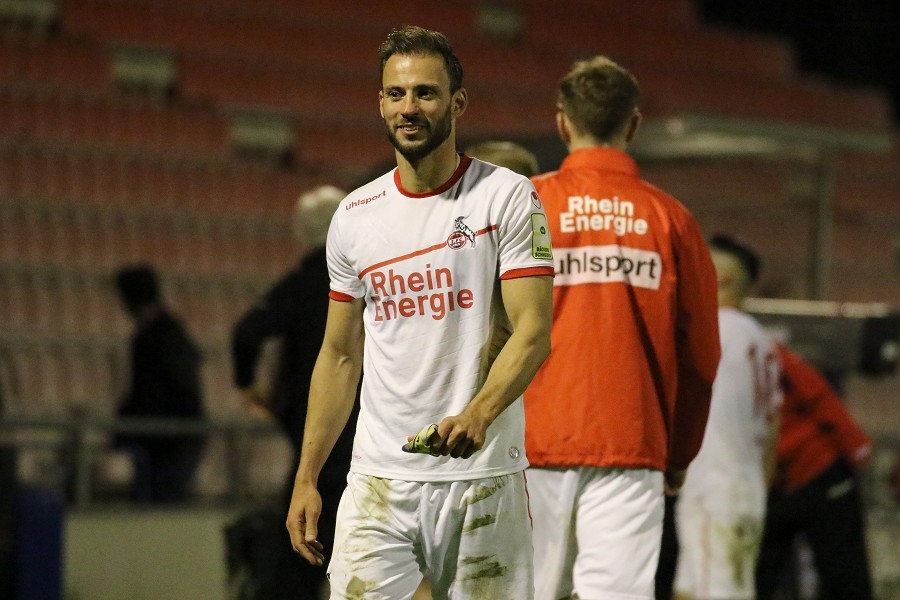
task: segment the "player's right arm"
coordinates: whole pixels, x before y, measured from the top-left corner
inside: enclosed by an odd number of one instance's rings
[[[294,549],[313,565],[323,565],[322,544],[317,541],[317,524],[321,509],[321,498],[316,488],[319,473],[351,414],[361,373],[364,341],[363,326],[364,299],[355,299],[347,302],[330,300],[324,339],[312,375],[300,462],[297,471],[286,523]]]

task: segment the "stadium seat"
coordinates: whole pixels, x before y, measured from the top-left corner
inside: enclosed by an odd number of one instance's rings
[[[61,38],[52,38],[35,42],[16,40],[0,39],[0,81],[9,82],[26,82],[50,85],[57,89],[78,90],[107,90],[112,88],[112,68],[111,57],[104,47],[90,41]]]

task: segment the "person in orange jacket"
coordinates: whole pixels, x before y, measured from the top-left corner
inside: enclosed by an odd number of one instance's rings
[[[781,414],[781,431],[778,443],[776,472],[769,496],[762,543],[756,570],[757,599],[762,600],[773,598],[798,534],[804,534],[811,548],[821,585],[830,597],[866,600],[873,598],[871,578],[865,540],[865,527],[857,471],[870,457],[872,448],[871,440],[852,418],[824,376],[797,354],[783,345],[778,345],[783,369],[782,380],[784,396]]]
[[[552,352],[525,392],[526,450],[531,466],[527,473],[534,532],[536,599],[620,597],[653,598],[654,574],[660,547],[664,505],[663,492],[675,493],[682,483],[686,469],[700,448],[709,410],[712,385],[720,355],[715,269],[696,219],[676,199],[641,179],[637,164],[626,152],[640,121],[638,83],[630,73],[602,55],[575,63],[558,89],[557,128],[569,151],[558,171],[534,177],[536,207],[543,201],[554,245]]]

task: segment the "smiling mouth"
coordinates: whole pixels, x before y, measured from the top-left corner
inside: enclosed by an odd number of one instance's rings
[[[398,126],[397,128],[398,130],[408,134],[414,134],[424,130],[426,128],[420,124],[410,123],[406,123]]]

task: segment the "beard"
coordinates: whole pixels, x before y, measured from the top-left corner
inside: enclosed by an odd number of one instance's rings
[[[386,121],[384,121],[385,131],[389,140],[396,150],[409,162],[416,162],[427,156],[449,138],[452,131],[452,120],[449,106],[444,114],[434,122],[433,128],[427,120],[415,121],[414,124],[422,127],[426,134],[424,139],[411,142],[401,142],[397,135],[396,129]]]

